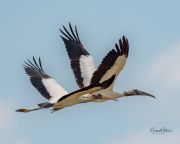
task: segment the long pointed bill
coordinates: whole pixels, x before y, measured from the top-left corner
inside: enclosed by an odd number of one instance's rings
[[[157,98],[153,95],[142,91],[138,91],[139,95],[149,96],[155,98]]]
[[[147,93],[146,92],[135,89],[131,90],[127,92],[125,92],[125,96],[132,96],[136,95],[149,96],[155,98],[156,98],[154,95]]]

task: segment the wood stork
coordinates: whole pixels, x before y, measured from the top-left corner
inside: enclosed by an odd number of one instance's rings
[[[66,49],[67,52],[70,59],[70,64],[74,74],[76,81],[77,85],[81,88],[88,86],[90,83],[93,84],[102,82],[109,79],[110,78],[115,74],[115,78],[113,82],[110,86],[95,93],[91,94],[84,95],[84,102],[101,102],[112,99],[116,100],[117,98],[129,96],[134,96],[138,95],[145,96],[149,96],[155,98],[153,95],[137,89],[133,89],[128,91],[118,92],[113,91],[114,82],[121,71],[123,69],[127,59],[129,51],[129,45],[128,40],[124,35],[121,40],[120,38],[118,45],[116,42],[115,47],[115,48],[110,51],[109,52],[103,59],[97,70],[93,59],[87,50],[86,50],[81,41],[78,33],[76,25],[75,28],[75,32],[73,29],[70,23],[69,24],[69,30],[64,26],[63,25],[63,29],[60,29],[61,35],[62,33],[61,37],[65,45]],[[96,99],[92,98],[96,96]]]
[[[57,109],[55,105],[56,102],[63,103],[63,107],[62,105],[61,108],[68,107],[82,102],[84,100],[80,98],[81,96],[89,93],[93,93],[97,91],[108,87],[113,81],[115,77],[115,75],[113,76],[109,79],[108,80],[101,83],[93,83],[93,84],[82,88],[78,90],[68,94],[68,92],[64,89],[52,78],[47,74],[44,71],[42,67],[41,60],[39,57],[39,65],[37,62],[33,56],[33,61],[32,63],[29,59],[27,63],[25,60],[25,63],[24,68],[27,75],[29,75],[32,85],[40,92],[43,97],[49,100],[48,102],[38,104],[39,107],[33,109],[29,109],[25,108],[16,110],[16,112],[29,112],[45,108],[55,107],[53,111],[60,109],[59,106]]]
[[[128,91],[118,92],[113,91],[113,87],[116,79],[119,74],[124,67],[127,57],[128,57],[129,47],[128,39],[123,36],[122,39],[119,39],[119,44],[115,43],[115,48],[113,49],[106,55],[97,69],[94,63],[93,59],[84,47],[80,40],[76,26],[75,27],[75,32],[74,32],[70,23],[69,24],[70,32],[63,26],[64,31],[60,29],[62,34],[61,37],[64,42],[66,49],[70,59],[71,67],[75,76],[76,81],[78,85],[81,89],[71,93],[70,94],[61,87],[56,81],[46,74],[42,68],[41,61],[39,57],[39,66],[33,56],[34,65],[29,59],[24,68],[26,72],[29,76],[32,84],[43,96],[49,100],[49,102],[43,103],[38,104],[39,107],[34,109],[18,109],[17,112],[28,112],[45,108],[53,107],[52,112],[56,111],[65,107],[66,107],[81,103],[94,102],[103,102],[109,100],[116,100],[121,97],[132,96],[138,95],[149,96],[155,98],[154,96],[150,94],[140,90],[134,89]]]

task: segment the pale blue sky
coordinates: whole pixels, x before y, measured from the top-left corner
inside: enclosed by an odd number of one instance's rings
[[[180,69],[179,65],[180,57],[180,20],[179,16],[180,12],[179,8],[180,4],[179,0],[153,0],[149,1],[137,0],[136,1],[124,0],[99,1],[93,0],[89,1],[79,0],[74,1],[70,0],[0,0],[0,63],[1,69],[0,78],[1,82],[0,97],[0,143],[5,144],[46,144],[53,143],[70,144],[74,143],[83,144],[111,144],[144,143],[148,144],[153,143],[168,143],[177,144],[180,133],[180,128],[179,124],[180,118],[179,112],[180,108],[179,103],[180,99],[179,95],[180,91],[178,86],[180,83]],[[94,58],[98,65],[107,52],[113,48],[116,41],[124,35],[128,37],[130,45],[130,53],[125,68],[116,81],[115,90],[119,91],[137,88],[154,94],[158,98],[156,99],[145,97],[122,98],[119,102],[93,103],[79,105],[64,109],[52,114],[47,110],[27,114],[15,113],[16,109],[22,107],[34,107],[37,103],[45,101],[30,83],[22,67],[23,61],[28,58],[31,59],[33,55],[37,57],[40,56],[46,72],[53,77],[68,91],[72,91],[77,89],[75,81],[69,65],[69,60],[67,56],[63,42],[59,37],[60,33],[58,29],[63,25],[67,26],[69,21],[73,25],[77,25],[80,37],[85,46]],[[154,135],[150,133],[149,129],[153,127],[160,128],[165,127],[173,131],[163,135]]]

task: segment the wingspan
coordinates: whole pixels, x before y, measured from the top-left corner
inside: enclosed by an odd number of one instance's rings
[[[128,39],[123,36],[122,39],[119,40],[119,46],[116,42],[115,47],[115,49],[112,49],[104,58],[98,68],[93,74],[93,76],[91,80],[91,84],[95,84],[101,82],[102,82],[108,79],[114,75],[117,77],[120,72],[123,68],[126,62],[127,56],[128,58],[129,46]]]
[[[63,25],[63,30],[60,29],[62,36],[61,37],[64,43],[68,54],[70,59],[71,67],[72,69],[77,83],[80,88],[87,86],[90,84],[90,81],[92,77],[92,75],[96,69],[95,64],[93,59],[84,47],[80,40],[76,26],[75,27],[75,33],[70,23],[69,24],[70,33]]]
[[[33,61],[32,63],[29,59],[26,63],[26,60],[25,63],[24,68],[27,75],[29,75],[30,79],[30,80],[32,84],[41,94],[44,98],[48,99],[50,103],[58,102],[56,101],[62,96],[67,94],[67,91],[62,88],[56,81],[47,74],[44,71],[42,67],[41,60],[39,57],[39,65],[33,56]]]

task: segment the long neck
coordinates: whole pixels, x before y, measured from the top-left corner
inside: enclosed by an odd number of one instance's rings
[[[119,92],[121,93],[117,92],[114,92],[114,96],[117,98],[119,98],[125,96],[125,92]]]

